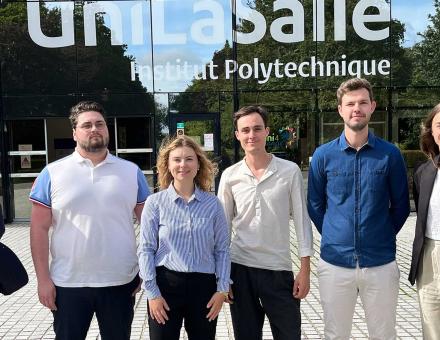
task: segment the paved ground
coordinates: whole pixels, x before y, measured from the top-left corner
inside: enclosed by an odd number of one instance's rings
[[[8,226],[2,241],[16,252],[26,267],[30,276],[30,282],[26,287],[9,297],[0,296],[0,340],[19,339],[54,339],[52,328],[52,316],[50,312],[39,304],[36,289],[36,280],[29,248],[29,232],[27,224],[12,224]],[[411,215],[398,237],[398,260],[401,273],[401,279],[397,317],[397,330],[399,339],[422,339],[417,299],[415,289],[409,285],[407,278],[410,262],[415,216]],[[317,252],[312,261],[311,292],[302,303],[303,339],[323,339],[323,333],[322,310],[319,303],[319,295],[315,271],[319,255],[319,235],[315,233],[315,248]],[[146,315],[146,299],[142,294],[138,294],[135,315],[132,330],[132,339],[149,339]],[[233,339],[232,325],[228,308],[227,307],[220,313],[217,330],[217,339]],[[352,335],[354,339],[368,339],[366,325],[364,321],[364,315],[358,302],[355,313]],[[96,321],[91,326],[87,339],[100,339]],[[264,332],[264,340],[272,339],[270,329],[266,321]],[[293,252],[295,253],[296,243],[293,234],[291,238]],[[186,339],[183,330],[181,339]]]

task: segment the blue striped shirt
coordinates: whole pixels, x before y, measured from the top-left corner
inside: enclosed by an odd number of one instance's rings
[[[156,266],[164,266],[171,270],[182,272],[188,272],[211,273],[217,276],[217,291],[228,291],[230,280],[230,258],[229,249],[230,239],[229,230],[222,205],[216,196],[203,191],[196,187],[193,196],[187,202],[177,194],[172,184],[167,189],[149,196],[143,210],[141,220],[141,234],[138,252],[141,277],[144,281],[143,286],[149,299],[155,298],[161,295],[156,282]]]

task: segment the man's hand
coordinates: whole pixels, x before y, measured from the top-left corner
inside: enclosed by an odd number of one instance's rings
[[[166,312],[170,310],[170,309],[167,303],[164,298],[160,296],[156,298],[148,300],[150,315],[153,319],[154,320],[160,324],[165,324],[166,321],[168,321],[168,316]]]
[[[294,281],[293,292],[293,296],[298,299],[302,299],[306,297],[310,289],[310,257],[302,257],[301,260],[301,268]]]
[[[55,302],[56,296],[56,290],[54,285],[51,279],[49,278],[48,278],[46,279],[38,282],[38,294],[40,303],[46,307],[53,311],[56,311],[57,309]]]
[[[135,297],[137,293],[141,290],[142,280],[141,278],[139,284],[132,293],[132,296]]]
[[[214,320],[218,315],[222,307],[223,303],[224,301],[225,303],[226,298],[221,292],[218,292],[214,293],[207,305],[207,308],[210,308],[210,310],[206,317],[210,321]]]
[[[51,310],[57,310],[55,303],[56,292],[54,284],[50,277],[49,268],[49,239],[48,235],[52,222],[52,213],[51,209],[37,203],[33,203],[32,205],[30,229],[30,239],[31,251],[38,283],[38,290],[39,302]]]
[[[233,304],[234,302],[233,300],[234,298],[231,284],[229,287],[229,290],[227,298],[226,297],[225,302],[229,304]]]

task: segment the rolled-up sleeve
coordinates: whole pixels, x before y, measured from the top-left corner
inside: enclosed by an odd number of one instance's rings
[[[302,176],[300,169],[297,168],[293,175],[292,182],[292,186],[290,191],[291,213],[295,228],[297,239],[299,252],[299,256],[302,257],[312,256],[314,252],[313,247],[313,236],[310,218],[307,211],[307,207]]]

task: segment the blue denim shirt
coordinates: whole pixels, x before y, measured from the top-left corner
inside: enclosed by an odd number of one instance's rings
[[[360,267],[372,267],[386,264],[395,260],[396,244],[396,236],[409,214],[409,197],[405,164],[398,148],[392,144],[377,137],[370,132],[367,143],[357,151],[347,144],[344,133],[338,138],[317,148],[313,156],[309,171],[308,186],[308,210],[311,218],[321,235],[321,258],[330,264],[354,269],[358,263]]]

